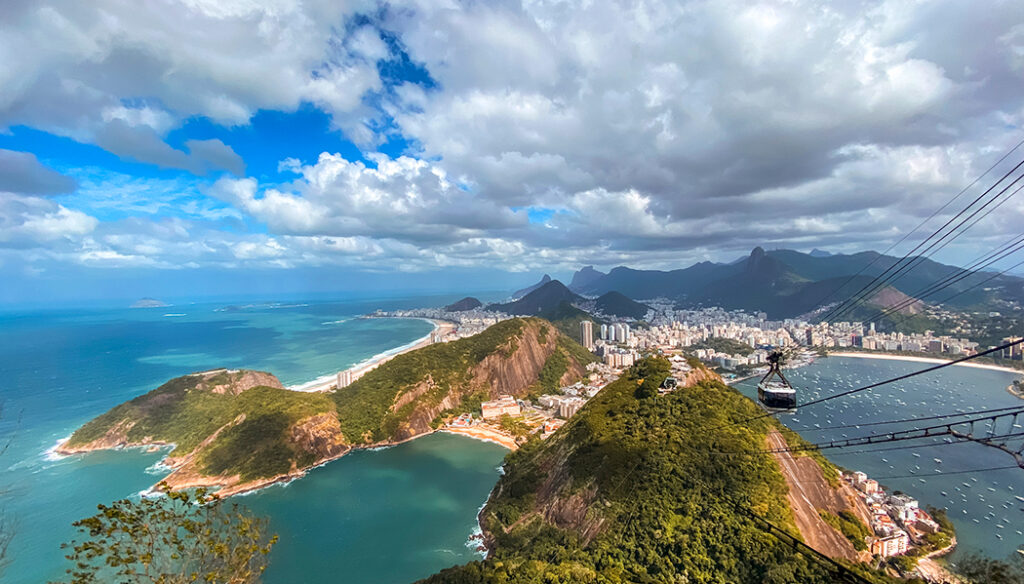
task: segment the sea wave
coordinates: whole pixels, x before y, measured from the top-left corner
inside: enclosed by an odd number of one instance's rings
[[[144,470],[145,474],[156,475],[163,475],[167,474],[173,470],[173,468],[163,462],[164,459],[162,459],[151,465]]]
[[[187,315],[184,313],[170,313],[162,315],[165,317],[183,317]]]
[[[347,322],[351,320],[350,318],[343,318],[345,319],[341,319],[330,321],[326,321],[321,323],[321,325],[331,325],[342,324]]]
[[[300,392],[308,391],[315,387],[326,384],[336,379],[336,373],[332,373],[315,378],[311,381],[296,385],[288,386],[287,389]]]
[[[44,451],[43,456],[44,460],[51,462],[56,462],[68,458],[68,455],[64,455],[57,452],[60,445],[69,440],[72,436],[71,434],[59,439],[48,449]]]

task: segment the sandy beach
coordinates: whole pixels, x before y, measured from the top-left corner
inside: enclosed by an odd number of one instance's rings
[[[476,439],[496,443],[514,451],[519,447],[513,438],[505,434],[490,428],[477,426],[475,427],[445,427],[438,430],[439,431],[465,436]]]
[[[456,326],[451,323],[437,320],[420,318],[431,323],[434,327],[432,331],[423,337],[402,347],[379,354],[348,369],[352,374],[351,379],[354,381],[384,363],[399,355],[422,348],[430,344],[432,335],[439,334],[442,338],[448,335]],[[289,390],[303,392],[321,392],[330,391],[337,383],[337,374],[330,374],[307,383],[288,387]]]
[[[828,356],[860,358],[907,361],[934,364],[950,363],[950,360],[927,357],[921,357],[880,353],[844,352],[829,352]],[[956,366],[971,367],[975,368],[1006,372],[1020,375],[1024,375],[1024,371],[996,365],[980,363],[965,362],[956,364]]]

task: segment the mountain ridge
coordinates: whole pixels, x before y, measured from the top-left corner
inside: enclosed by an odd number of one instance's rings
[[[686,268],[671,270],[638,270],[620,266],[597,278],[589,269],[572,291],[582,294],[598,295],[615,290],[634,300],[662,297],[674,300],[682,307],[719,306],[729,309],[741,309],[767,312],[770,318],[790,318],[810,312],[828,302],[836,302],[855,294],[874,278],[894,266],[900,259],[870,251],[849,254],[810,254],[784,249],[767,251],[757,246],[746,258],[729,264],[698,262]],[[975,272],[958,281],[936,298],[925,298],[925,302],[938,300],[959,292],[967,291],[950,302],[950,307],[965,309],[990,307],[1000,302],[1024,302],[1024,278],[1006,275],[996,277],[983,288],[967,289],[994,275],[988,272]],[[885,297],[912,297],[934,283],[958,272],[960,268],[922,258],[915,261],[915,268],[906,271],[879,292]],[[915,303],[915,311],[919,311],[921,304]]]

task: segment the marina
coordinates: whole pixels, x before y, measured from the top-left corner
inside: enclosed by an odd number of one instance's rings
[[[946,509],[957,530],[959,544],[950,559],[954,560],[965,552],[979,552],[1003,560],[1024,544],[1020,512],[1024,498],[1024,470],[1019,469],[1008,454],[978,444],[951,442],[936,438],[904,443],[823,451],[826,456],[842,467],[861,469],[891,491],[903,491],[919,500],[922,505]],[[811,443],[913,428],[913,423],[894,427],[857,427],[881,420],[915,418],[956,411],[966,412],[1019,405],[1020,401],[1004,390],[1015,373],[977,368],[954,367],[942,370],[941,383],[934,383],[939,375],[924,376],[798,410],[795,414],[780,416],[780,420]],[[821,358],[804,367],[785,370],[785,374],[804,402],[921,369],[921,364],[907,361],[835,357]],[[751,399],[757,399],[757,379],[747,379],[734,385]]]

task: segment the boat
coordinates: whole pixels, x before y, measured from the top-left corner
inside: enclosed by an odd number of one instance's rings
[[[933,461],[938,464],[941,464],[942,462],[942,460],[938,458],[934,458]]]
[[[768,358],[770,365],[768,373],[758,382],[758,400],[763,407],[770,411],[784,411],[796,409],[796,391],[785,378],[781,371],[780,364],[782,357],[782,353],[777,351],[770,354]]]

